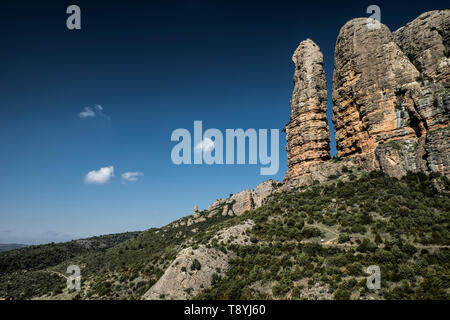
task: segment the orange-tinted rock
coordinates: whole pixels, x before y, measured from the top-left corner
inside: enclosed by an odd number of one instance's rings
[[[424,129],[423,119],[414,107],[414,100],[420,91],[420,85],[416,80],[420,74],[404,53],[400,50],[388,28],[381,23],[378,29],[368,28],[366,17],[351,20],[344,25],[340,31],[335,50],[335,67],[333,77],[333,119],[336,132],[336,140],[339,156],[345,156],[373,152],[378,144],[395,139],[422,136]]]
[[[294,90],[292,94],[290,120],[286,127],[288,170],[285,178],[288,179],[301,175],[308,166],[314,163],[329,159],[330,141],[326,115],[326,109],[327,93],[325,76],[323,68],[323,56],[318,46],[312,40],[308,39],[300,43],[292,58],[295,65],[294,82]]]

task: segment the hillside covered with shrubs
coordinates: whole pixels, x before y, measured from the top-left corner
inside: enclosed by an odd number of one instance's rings
[[[204,246],[222,251],[229,257],[229,269],[224,273],[213,275],[211,286],[203,290],[195,299],[450,299],[450,236],[449,229],[450,215],[449,180],[442,176],[410,173],[399,180],[380,173],[346,169],[346,180],[332,176],[327,182],[299,189],[274,193],[262,207],[238,216],[223,216],[219,214],[208,217],[208,211],[200,211],[201,221],[192,224],[186,223],[188,216],[161,228],[153,228],[143,232],[116,235],[101,245],[95,241],[88,246],[76,242],[24,248],[0,254],[0,297],[15,299],[45,298],[58,299],[138,299],[161,278],[165,271],[183,248]],[[216,236],[219,231],[241,224],[251,219],[255,224],[245,232],[249,240],[244,246],[232,242],[218,242]],[[65,287],[66,280],[61,276],[70,264],[80,265],[82,272],[82,286],[80,291],[68,291]],[[366,268],[371,265],[378,265],[381,271],[381,287],[378,291],[366,287]],[[194,266],[185,272],[197,272],[203,268],[197,260]]]

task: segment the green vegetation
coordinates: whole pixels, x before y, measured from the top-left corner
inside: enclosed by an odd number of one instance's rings
[[[31,246],[23,248],[0,253],[0,297],[19,299],[26,299],[37,295],[61,293],[66,284],[65,280],[49,269],[69,259],[86,254],[99,253],[105,252],[109,248],[113,247],[119,243],[132,238],[139,234],[139,232],[128,232],[126,233],[114,234],[99,236],[62,243],[52,243],[44,245]],[[60,272],[64,273],[67,269],[61,269]],[[65,268],[70,265],[65,263]]]
[[[191,266],[191,270],[201,270],[201,266],[200,262],[196,259],[194,259],[192,264]]]
[[[0,244],[0,252],[8,251],[20,248],[26,247],[28,245],[20,244]]]
[[[218,269],[212,278],[212,286],[198,295],[195,299],[297,299],[316,298],[339,299],[449,299],[450,277],[450,238],[449,227],[450,215],[449,180],[436,174],[409,174],[401,179],[392,178],[379,172],[359,172],[357,177],[350,168],[342,167],[350,181],[344,182],[335,176],[323,183],[296,190],[275,193],[259,208],[238,217],[224,216],[220,213],[210,216],[208,211],[200,212],[196,222],[190,223],[191,216],[180,219],[162,228],[147,230],[143,232],[99,237],[65,243],[31,247],[0,253],[0,297],[16,299],[57,295],[75,299],[139,299],[161,276],[180,250],[189,246],[196,248],[201,244],[218,249],[229,255],[229,268],[224,276]],[[246,232],[248,239],[246,246],[219,242],[215,236],[218,231],[242,223],[249,219],[254,220],[255,226]],[[70,292],[65,288],[66,280],[61,276],[71,264],[80,265],[82,274],[82,289],[78,292]],[[381,289],[376,291],[366,288],[366,268],[371,265],[378,265],[381,270]],[[182,268],[180,272],[190,273],[204,269],[194,257],[191,264]]]
[[[242,221],[251,217],[256,224],[249,235],[258,243],[251,246],[226,246],[235,256],[225,278],[215,280],[213,286],[199,295],[196,299],[267,299],[276,298],[299,299],[311,296],[317,286],[325,289],[325,294],[334,299],[366,298],[385,299],[449,299],[450,277],[450,235],[449,231],[450,213],[450,202],[448,194],[439,194],[433,186],[433,177],[422,174],[409,174],[400,180],[375,172],[363,174],[359,179],[347,183],[335,182],[313,187],[301,192],[294,191],[275,194],[264,206],[236,219]],[[380,265],[382,278],[381,289],[376,291],[367,289],[365,269],[370,265]],[[334,237],[324,244],[311,237],[319,234],[310,234],[310,227],[325,233],[329,230],[335,231]],[[441,178],[446,186],[447,193],[449,186],[447,178]],[[310,221],[303,226],[303,221]]]
[[[192,217],[182,218],[160,229],[154,228],[141,232],[135,232],[97,237],[69,242],[36,246],[0,253],[0,297],[15,299],[28,299],[35,296],[49,296],[62,293],[66,294],[68,298],[87,299],[139,299],[162,275],[165,269],[175,257],[178,251],[185,246],[185,241],[195,234],[199,234],[213,226],[231,217],[217,214],[205,220],[188,226],[187,220]],[[68,265],[80,265],[82,278],[81,291],[76,294],[67,292],[65,275]],[[208,212],[204,211],[199,214],[204,217]],[[192,231],[197,228],[197,233]]]

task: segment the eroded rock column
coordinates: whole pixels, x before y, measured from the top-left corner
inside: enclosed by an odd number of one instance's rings
[[[329,158],[329,145],[330,139],[326,115],[327,90],[325,76],[323,68],[323,56],[318,46],[312,40],[308,39],[300,43],[292,58],[295,65],[294,82],[294,90],[292,94],[290,120],[285,128],[287,141],[287,148],[288,170],[285,179],[294,178],[301,175],[305,168],[314,163],[323,161]]]

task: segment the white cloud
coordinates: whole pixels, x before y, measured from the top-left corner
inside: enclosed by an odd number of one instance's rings
[[[114,175],[114,167],[112,166],[108,166],[110,167],[105,167],[100,169],[96,171],[97,170],[90,171],[85,177],[85,183],[90,184],[104,184],[108,182]]]
[[[96,104],[94,108],[90,107],[85,107],[82,112],[79,113],[79,117],[82,118],[92,118],[97,116],[102,117],[103,117],[109,120],[111,118],[103,112],[104,108],[100,105]]]
[[[95,116],[95,112],[91,109],[93,108],[87,107],[85,107],[83,111],[79,113],[79,117],[82,118],[96,117]]]
[[[141,172],[126,172],[121,175],[123,182],[133,182],[137,181],[138,177],[143,176],[143,173]]]
[[[202,141],[195,146],[195,150],[202,150],[203,152],[207,152],[211,151],[214,147],[215,146],[214,141],[207,137],[205,137]]]

